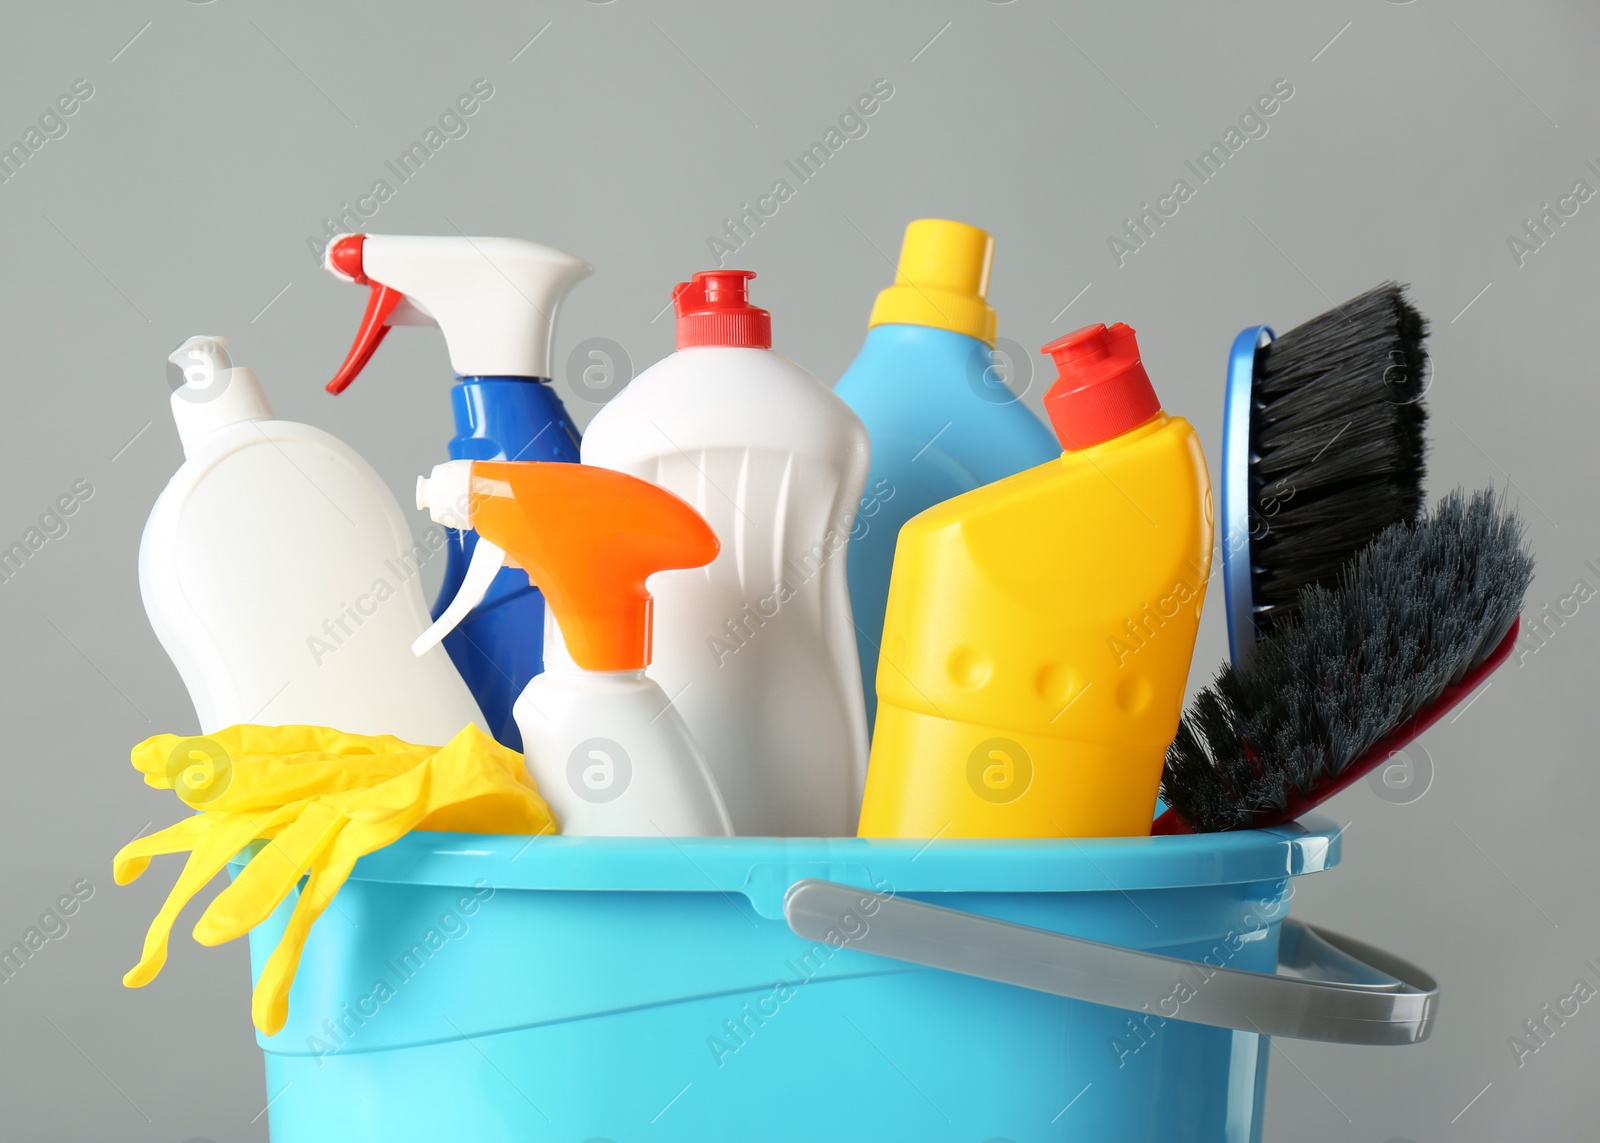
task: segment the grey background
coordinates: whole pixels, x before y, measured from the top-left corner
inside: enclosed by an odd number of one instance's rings
[[[1089,321],[1129,321],[1167,408],[1192,418],[1216,463],[1223,357],[1236,330],[1263,321],[1284,330],[1390,275],[1409,282],[1434,323],[1430,491],[1497,483],[1519,501],[1540,560],[1530,611],[1600,583],[1592,354],[1600,201],[1590,202],[1519,268],[1506,239],[1580,178],[1600,190],[1600,90],[1593,5],[1388,2],[1078,5],[960,0],[894,4],[309,4],[139,2],[8,5],[0,19],[0,142],[20,135],[81,76],[95,94],[0,192],[5,546],[81,478],[95,494],[1,592],[8,761],[0,815],[0,944],[10,944],[79,878],[95,888],[76,918],[0,991],[0,1117],[8,1140],[264,1140],[266,1092],[249,1022],[246,948],[200,949],[180,921],[166,972],[142,992],[119,985],[177,868],[169,859],[130,889],[111,884],[110,855],[129,838],[180,816],[174,799],[143,788],[127,764],[127,748],[150,733],[195,727],[186,693],[148,628],[136,588],[135,555],[145,514],[181,458],[167,405],[164,355],[190,333],[224,333],[261,376],[280,415],[325,426],[367,455],[400,494],[443,453],[449,366],[438,336],[402,329],[341,400],[321,392],[354,333],[364,296],[317,269],[305,241],[359,195],[479,77],[494,97],[366,225],[376,232],[522,235],[580,253],[598,268],[567,302],[557,333],[558,382],[581,423],[595,411],[564,379],[566,354],[584,337],[613,338],[641,368],[671,350],[670,285],[709,263],[706,240],[881,77],[895,95],[733,260],[759,271],[758,301],[773,310],[776,347],[831,381],[848,365],[909,218],[934,215],[973,221],[997,235],[993,293],[1003,334],[1030,348]],[[1267,1136],[1310,1141],[1573,1139],[1593,1135],[1600,1006],[1586,1005],[1520,1068],[1507,1040],[1582,978],[1600,984],[1591,794],[1600,603],[1589,603],[1425,743],[1436,773],[1424,797],[1395,805],[1363,783],[1330,805],[1348,829],[1343,867],[1300,883],[1295,913],[1388,946],[1437,972],[1445,997],[1433,1040],[1406,1050],[1275,1043]],[[1105,242],[1281,77],[1295,85],[1292,100],[1121,269]],[[1195,659],[1197,684],[1223,656],[1221,596],[1214,594]]]

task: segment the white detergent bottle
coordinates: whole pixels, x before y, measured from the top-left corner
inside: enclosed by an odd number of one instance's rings
[[[439,640],[477,605],[505,562],[521,568],[542,591],[547,605],[543,672],[531,679],[513,706],[529,771],[568,836],[727,836],[734,832],[715,782],[680,713],[646,671],[651,653],[651,596],[644,583],[655,572],[704,566],[718,554],[717,538],[688,504],[667,491],[623,474],[576,464],[546,462],[451,461],[419,481],[417,501],[441,525],[475,529],[479,538],[459,593],[415,645],[418,654],[432,654]]]
[[[190,692],[203,734],[241,723],[322,725],[357,734],[392,734],[417,744],[444,745],[469,722],[484,726],[478,707],[443,649],[417,659],[409,645],[431,622],[420,585],[421,564],[444,546],[413,542],[398,503],[376,472],[345,443],[312,426],[275,419],[253,370],[232,366],[222,337],[193,337],[169,357],[184,377],[170,401],[186,458],[158,499],[144,528],[139,555],[140,590],[152,627]]]
[[[846,576],[846,545],[854,525],[870,458],[867,434],[859,418],[819,380],[771,349],[770,315],[747,301],[749,270],[699,272],[675,290],[678,351],[642,373],[592,420],[582,443],[582,460],[653,481],[689,501],[710,523],[723,544],[719,557],[706,569],[662,573],[651,582],[656,601],[655,653],[650,672],[673,699],[707,756],[740,836],[841,836],[855,833],[867,761],[867,727]]]

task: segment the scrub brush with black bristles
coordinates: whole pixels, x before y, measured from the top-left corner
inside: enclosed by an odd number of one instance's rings
[[[1232,660],[1245,663],[1255,642],[1297,611],[1301,589],[1312,584],[1330,585],[1351,556],[1391,523],[1415,521],[1423,505],[1426,357],[1423,346],[1428,324],[1397,283],[1386,282],[1276,338],[1268,326],[1250,327],[1236,337],[1231,355],[1226,396],[1222,492],[1224,578]]]
[[[1257,644],[1248,664],[1225,666],[1191,704],[1168,751],[1160,792],[1171,808],[1154,824],[1153,833],[1209,832],[1270,826],[1292,820],[1380,765],[1453,707],[1509,656],[1533,566],[1521,520],[1488,489],[1468,496],[1452,492],[1421,522],[1392,524],[1350,561],[1330,589],[1314,585],[1301,590],[1297,613]]]

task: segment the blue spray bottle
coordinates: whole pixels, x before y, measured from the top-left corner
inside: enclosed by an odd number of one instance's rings
[[[334,275],[372,289],[355,343],[327,390],[337,395],[352,382],[393,325],[437,325],[444,335],[457,380],[451,395],[456,431],[448,446],[451,460],[579,461],[579,434],[549,380],[549,341],[557,306],[571,285],[592,271],[587,263],[565,252],[519,239],[366,235],[338,237],[328,248],[325,264]],[[493,734],[504,745],[520,751],[523,743],[511,710],[517,698],[543,666],[544,599],[522,571],[502,568],[481,602],[444,640],[447,652],[478,703]],[[477,540],[474,531],[448,531],[446,575],[433,611],[435,618],[459,592]]]
[[[907,226],[894,285],[879,293],[863,348],[834,389],[868,427],[872,458],[865,494],[851,534],[847,568],[869,723],[875,715],[879,647],[896,541],[902,524],[924,510],[957,495],[1059,457],[1061,449],[1052,431],[996,377],[994,355],[996,315],[986,300],[994,240],[987,232],[961,222],[920,218]]]

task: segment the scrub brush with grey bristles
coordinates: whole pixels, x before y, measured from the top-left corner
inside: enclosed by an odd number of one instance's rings
[[[1247,328],[1233,341],[1226,388],[1221,489],[1222,555],[1231,658],[1237,665],[1246,662],[1257,639],[1294,615],[1304,586],[1331,584],[1351,556],[1391,523],[1415,521],[1423,505],[1424,436],[1427,359],[1423,347],[1427,324],[1396,282],[1386,282],[1277,337],[1266,325]]]
[[[1168,751],[1160,792],[1170,807],[1152,827],[1155,834],[1261,828],[1293,820],[1383,763],[1477,688],[1509,655],[1517,634],[1518,615],[1534,570],[1522,523],[1491,490],[1465,495],[1458,491],[1444,498],[1427,518],[1389,526],[1347,564],[1332,587],[1310,586],[1301,590],[1296,613],[1258,643],[1247,663],[1227,665],[1190,704]]]

